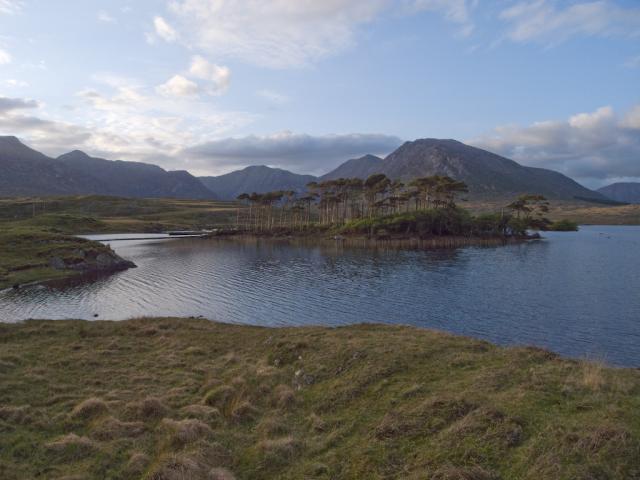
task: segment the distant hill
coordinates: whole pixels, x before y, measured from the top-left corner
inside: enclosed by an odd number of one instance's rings
[[[617,182],[619,183],[614,183],[596,190],[608,198],[619,202],[640,204],[640,183],[636,182]]]
[[[320,177],[321,180],[334,180],[340,178],[360,178],[365,179],[369,176],[382,170],[384,162],[382,158],[372,155],[366,155],[359,158],[348,160],[332,171]]]
[[[405,143],[381,161],[376,161],[376,157],[351,160],[321,178],[336,178],[360,168],[368,175],[374,173],[383,173],[393,179],[409,180],[418,177],[434,175],[445,175],[466,182],[470,190],[469,197],[480,198],[510,197],[524,193],[539,193],[549,198],[568,199],[579,197],[583,199],[604,200],[601,194],[588,189],[562,174],[551,170],[523,166],[514,161],[490,152],[464,144],[455,140],[421,139]]]
[[[74,151],[54,159],[26,146],[15,137],[0,137],[0,196],[95,194],[131,197],[161,197],[206,199],[215,198],[214,194],[195,177],[185,171],[174,171],[168,172],[157,166],[138,162],[114,161],[91,157],[80,151]]]
[[[128,197],[169,197],[176,198],[209,199],[214,198],[214,194],[195,177],[185,171],[166,171],[158,166],[145,163],[116,160],[114,161],[92,157],[81,151],[76,150],[60,156],[57,160],[77,173],[95,178],[101,185],[101,191],[92,191],[91,193]]]
[[[304,192],[308,183],[317,180],[316,176],[295,174],[286,170],[264,166],[251,166],[243,169],[219,176],[207,177],[199,177],[200,181],[208,188],[216,193],[220,199],[233,200],[242,193],[261,193],[279,190],[291,190],[297,192]]]
[[[96,190],[100,187],[99,183],[92,178],[72,171],[69,167],[48,157],[43,154],[24,145],[16,137],[8,136],[0,136],[0,196],[37,195],[41,194],[54,195],[61,195],[83,191]]]

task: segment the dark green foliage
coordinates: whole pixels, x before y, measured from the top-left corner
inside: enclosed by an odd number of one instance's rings
[[[564,219],[566,220],[561,220],[554,222],[547,228],[551,231],[578,231],[579,227],[578,223],[570,220]]]
[[[379,217],[356,220],[348,223],[339,229],[340,233],[349,234],[372,235],[397,235],[416,236],[422,238],[434,236],[502,236],[508,233],[511,219],[510,215],[496,214],[485,214],[475,217],[464,209],[454,207],[452,208],[435,208]]]

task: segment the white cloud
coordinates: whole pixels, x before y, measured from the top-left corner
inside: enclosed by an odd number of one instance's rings
[[[5,50],[4,50],[0,48],[0,65],[5,65],[11,63],[12,59],[11,55]]]
[[[30,83],[21,80],[13,79],[7,79],[6,81],[5,79],[5,84],[7,87],[16,88],[28,87]]]
[[[165,83],[156,88],[157,92],[165,96],[176,96],[180,97],[185,96],[193,96],[198,95],[200,89],[197,83],[194,82],[181,75],[175,75]]]
[[[107,11],[102,10],[97,13],[97,18],[100,22],[107,23],[116,23],[116,19],[107,12]]]
[[[147,161],[158,164],[166,168],[195,169],[187,160],[178,155],[184,148],[235,133],[255,120],[256,116],[246,112],[222,111],[215,109],[210,102],[199,102],[197,97],[163,96],[134,80],[122,78],[108,74],[95,75],[94,80],[101,85],[97,88],[87,88],[77,93],[77,98],[84,103],[84,109],[69,105],[62,114],[65,121],[51,115],[47,108],[34,100],[0,97],[0,134],[8,134],[22,137],[33,147],[50,155],[57,155],[76,148],[104,158]]]
[[[421,11],[434,11],[459,25],[461,35],[469,35],[473,27],[469,11],[477,0],[322,0],[270,0],[243,2],[235,0],[173,0],[169,4],[182,38],[190,47],[196,47],[217,57],[234,57],[253,64],[276,68],[298,67],[310,64],[324,57],[346,49],[354,43],[358,27],[373,20],[383,14],[397,12],[403,14]]]
[[[156,35],[161,38],[167,42],[175,42],[178,38],[178,34],[176,30],[162,17],[156,16],[153,20],[154,27]]]
[[[211,82],[208,91],[212,94],[219,94],[224,92],[229,87],[231,76],[231,72],[229,68],[211,63],[201,56],[193,56],[189,72],[193,77]]]
[[[640,177],[640,105],[636,105],[626,115],[620,116],[609,106],[599,108],[593,112],[576,114],[564,121],[560,120],[537,122],[529,126],[504,126],[496,128],[493,132],[470,142],[480,147],[499,153],[528,165],[553,169],[590,184],[616,178]]]
[[[200,162],[202,169],[227,167],[231,166],[235,168],[255,164],[266,164],[286,168],[292,168],[300,172],[321,174],[327,172],[349,158],[360,156],[370,153],[384,155],[398,147],[403,142],[398,137],[378,134],[353,134],[314,136],[286,131],[270,135],[227,138],[206,142],[186,149],[183,153],[194,162]]]
[[[20,11],[23,5],[23,2],[19,0],[0,0],[0,14],[14,14]]]
[[[586,36],[608,36],[617,35],[631,37],[640,37],[640,8],[636,7],[627,8],[621,7],[611,0],[602,0],[574,3],[564,8],[559,8],[556,1],[550,0],[534,0],[519,3],[504,10],[499,17],[510,25],[507,35],[511,40],[518,42],[536,41],[546,44],[552,44],[564,41],[573,36],[581,35]]]
[[[627,128],[639,130],[640,132],[640,105],[636,105],[625,117],[622,122],[622,125]],[[640,162],[640,157],[639,160]]]

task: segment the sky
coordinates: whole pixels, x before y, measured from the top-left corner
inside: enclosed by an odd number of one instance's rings
[[[370,153],[384,156],[406,141],[418,138],[453,138],[513,158],[522,164],[558,170],[593,188],[619,180],[640,181],[640,1],[632,0],[115,0],[0,0],[0,135],[15,135],[27,144],[53,157],[77,148],[97,157],[152,162],[168,169],[185,169],[196,175],[216,175],[254,164],[277,166],[299,173],[323,174],[347,159]]]

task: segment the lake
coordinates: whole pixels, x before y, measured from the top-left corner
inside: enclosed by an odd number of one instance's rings
[[[377,322],[415,325],[472,336],[501,344],[538,345],[569,356],[602,360],[617,365],[640,366],[640,226],[585,226],[579,232],[545,233],[542,240],[500,247],[426,251],[347,248],[337,243],[317,244],[268,240],[246,241],[191,239],[141,239],[127,234],[132,240],[107,242],[123,257],[136,262],[138,268],[99,278],[42,285],[0,292],[0,320],[11,322],[29,318],[125,319],[142,316],[201,316],[219,321],[272,326],[309,325],[342,325],[359,322]]]

